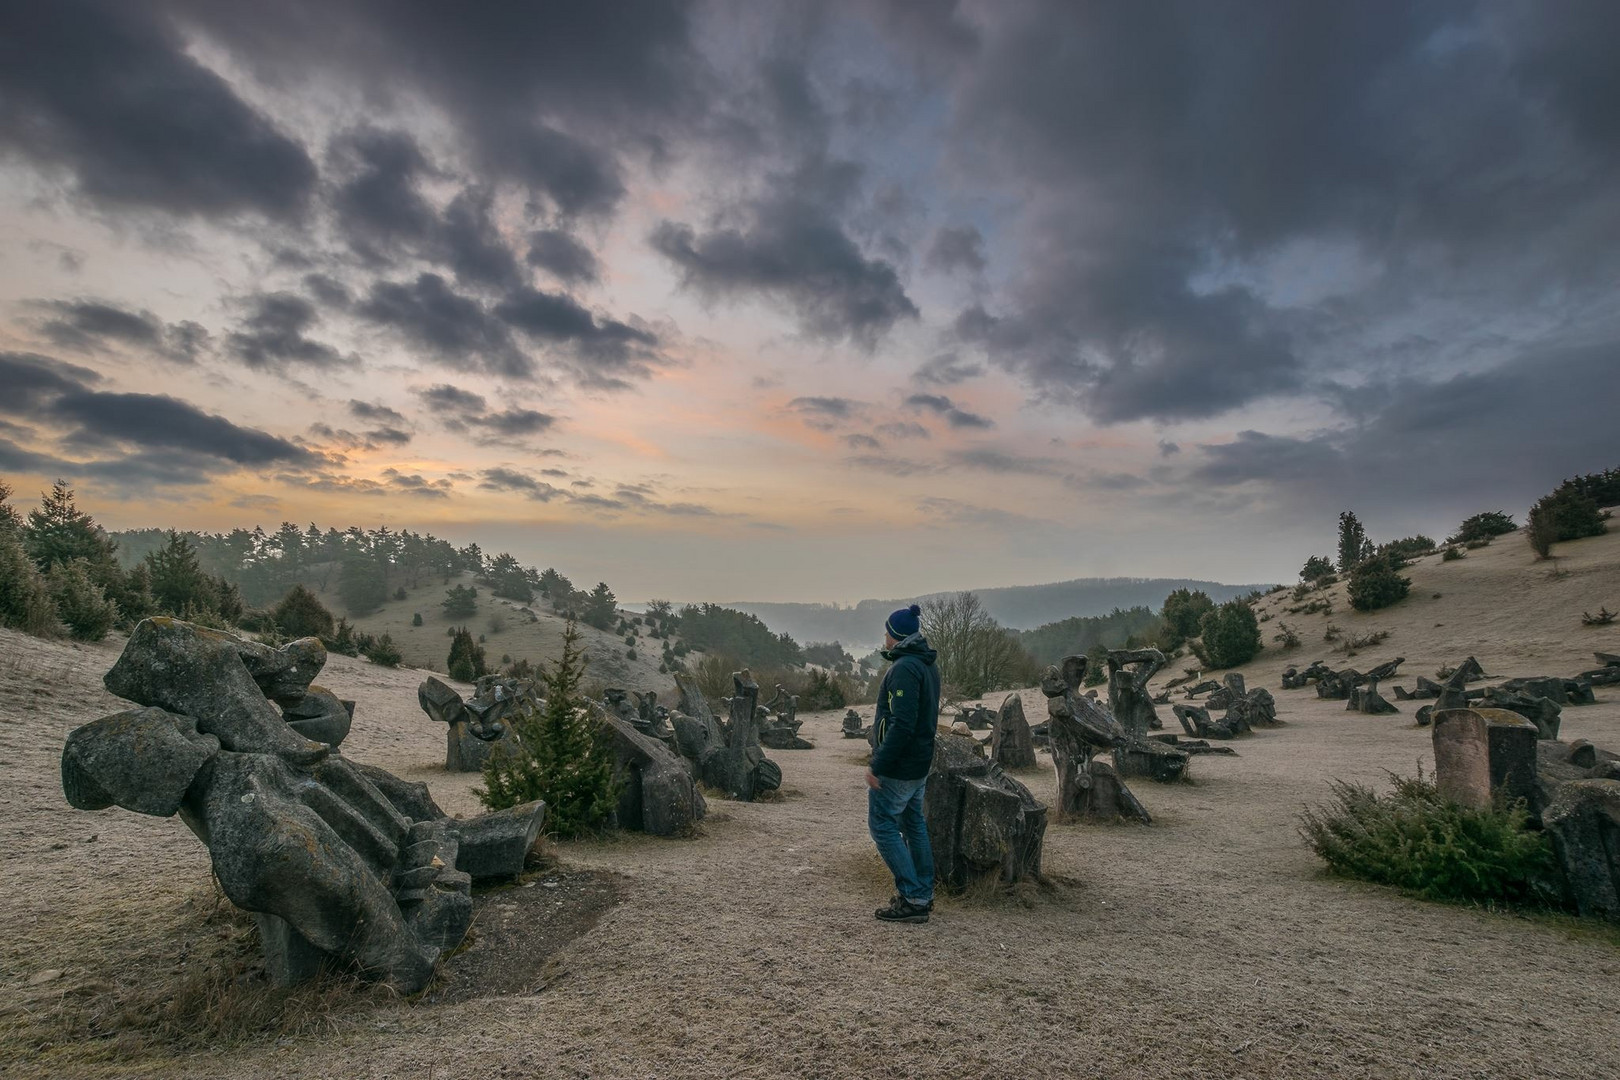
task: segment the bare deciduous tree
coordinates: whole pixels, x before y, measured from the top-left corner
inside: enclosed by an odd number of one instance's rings
[[[999,625],[985,609],[977,595],[971,592],[959,592],[922,603],[921,628],[930,645],[938,651],[941,680],[948,693],[963,699],[977,698],[990,691],[1028,685],[1034,681],[1036,665],[1013,632]]]

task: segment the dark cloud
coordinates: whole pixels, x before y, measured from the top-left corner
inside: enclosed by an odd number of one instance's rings
[[[700,233],[688,224],[662,221],[649,237],[653,246],[681,270],[685,284],[710,297],[759,294],[775,298],[793,309],[804,332],[827,341],[849,341],[869,349],[899,321],[919,318],[920,313],[907,294],[892,263],[866,256],[830,211],[813,200],[786,197],[756,204],[743,227],[721,225]]]
[[[928,385],[950,386],[982,376],[986,370],[981,364],[962,360],[954,353],[944,353],[930,359],[918,367],[912,377],[915,382]]]
[[[924,394],[912,394],[905,399],[904,405],[914,408],[919,408],[932,412],[946,420],[951,427],[961,429],[987,429],[994,426],[994,422],[982,416],[958,408],[948,396]]]
[[[876,431],[877,435],[902,440],[926,440],[932,437],[928,429],[917,423],[910,421],[893,421],[877,426]]]
[[[248,312],[237,329],[226,336],[226,346],[232,355],[249,367],[262,370],[283,370],[290,365],[306,365],[320,370],[356,363],[355,358],[342,355],[333,347],[308,337],[306,332],[317,325],[320,316],[311,301],[293,292],[260,293],[245,300]]]
[[[487,406],[487,401],[483,396],[449,384],[440,384],[415,392],[423,402],[433,408],[463,412],[482,412]]]
[[[208,347],[210,338],[206,329],[191,320],[167,325],[149,311],[132,311],[106,301],[80,299],[69,301],[34,301],[33,305],[52,313],[40,328],[45,337],[60,347],[86,352],[104,349],[110,344],[132,346],[181,363],[195,363]]]
[[[382,472],[387,486],[404,494],[422,498],[440,499],[449,497],[453,489],[453,484],[447,479],[428,480],[419,474],[405,474],[394,468],[387,468]]]
[[[1484,310],[1556,287],[1572,313],[1611,286],[1620,256],[1592,240],[1620,229],[1620,191],[1611,183],[1620,127],[1603,92],[1619,69],[1612,5],[1401,4],[1392,0],[1351,5],[1252,4],[1239,13],[1189,0],[1153,5],[1022,5],[1002,7],[983,24],[982,48],[952,81],[957,164],[974,183],[1024,192],[1017,211],[1018,269],[999,297],[963,314],[956,335],[1047,398],[1081,407],[1103,422],[1209,416],[1306,385],[1308,372],[1360,361],[1381,322],[1423,313],[1426,301],[1472,295]]]
[[[973,274],[982,272],[988,264],[984,252],[984,238],[977,228],[970,226],[942,227],[936,231],[924,260],[927,267],[945,273],[964,271]]]
[[[455,292],[440,275],[424,272],[410,283],[375,282],[356,310],[361,317],[391,329],[405,341],[453,368],[528,379],[534,375],[534,363],[516,347],[506,323],[493,315],[479,300]]]
[[[446,251],[445,260],[456,275],[458,282],[510,289],[518,287],[523,281],[517,261],[492,219],[492,196],[489,191],[468,189],[457,195],[446,208],[440,230],[440,239]]]
[[[1244,431],[1228,443],[1202,444],[1187,482],[1200,487],[1241,488],[1268,493],[1288,505],[1328,512],[1331,507],[1352,499],[1366,505],[1423,506],[1450,519],[1500,505],[1525,507],[1569,473],[1594,471],[1614,465],[1612,418],[1620,407],[1620,381],[1612,376],[1620,365],[1620,341],[1534,353],[1483,372],[1462,373],[1436,382],[1406,378],[1346,392],[1359,406],[1355,425],[1298,435]],[[1535,432],[1533,451],[1521,436]]]
[[[0,114],[0,145],[41,166],[66,170],[80,195],[104,206],[151,208],[180,215],[228,216],[249,213],[285,220],[301,214],[315,185],[316,169],[305,150],[244,101],[227,82],[195,60],[159,5],[89,0],[9,4],[0,41],[0,90],[7,102]]]
[[[479,487],[486,490],[516,492],[536,501],[547,502],[565,493],[552,485],[535,479],[518,471],[507,468],[492,468],[484,471]]]
[[[865,415],[869,408],[863,403],[847,398],[831,396],[800,396],[792,399],[785,405],[786,410],[801,417],[806,425],[821,431],[832,431],[842,427],[857,417]]]
[[[858,433],[844,436],[844,442],[853,450],[869,450],[876,451],[882,449],[882,443],[873,436]]]
[[[542,269],[564,283],[571,285],[596,283],[600,276],[600,266],[594,254],[569,233],[559,229],[544,229],[531,232],[526,261],[532,266]]]
[[[90,369],[62,362],[50,357],[32,353],[0,352],[0,383],[7,391],[0,395],[0,409],[23,417],[39,411],[47,401],[60,395],[82,390],[101,380],[100,374]]]
[[[427,243],[440,224],[435,210],[419,189],[419,181],[432,171],[426,156],[410,133],[366,126],[345,133],[333,141],[332,155],[351,175],[335,189],[331,202],[339,223],[355,250],[372,261],[380,261],[387,253]]]
[[[651,374],[652,365],[663,362],[657,351],[658,337],[647,331],[610,318],[599,319],[570,297],[525,287],[514,291],[496,305],[493,314],[538,344],[567,346],[573,372],[585,386],[614,389],[628,387],[627,377],[644,378]]]
[[[1011,454],[988,448],[975,448],[967,450],[953,452],[950,457],[957,464],[993,473],[1035,475],[1053,475],[1061,465],[1052,459]]]
[[[1180,453],[1181,447],[1177,443],[1167,440],[1160,440],[1157,445],[1158,450],[1161,457],[1168,457]]]
[[[48,406],[53,418],[80,426],[68,439],[80,446],[106,446],[113,443],[128,443],[144,449],[160,449],[199,454],[250,467],[311,460],[309,452],[284,439],[256,429],[241,427],[219,416],[205,412],[188,403],[166,395],[99,392],[78,390],[63,394]]]
[[[499,436],[510,438],[520,438],[541,433],[551,428],[557,421],[552,415],[529,409],[510,408],[478,417],[468,417],[466,422]]]
[[[328,308],[340,309],[347,308],[352,301],[352,296],[347,286],[340,281],[328,275],[320,273],[305,274],[302,280],[307,291],[319,303]]]
[[[701,116],[710,83],[706,66],[690,40],[689,4],[660,2],[560,5],[481,5],[457,10],[428,0],[364,0],[335,6],[322,0],[286,0],[275,5],[218,4],[202,0],[181,0],[188,15],[267,79],[280,83],[336,74],[369,96],[411,108],[424,99],[441,112],[464,147],[475,173],[524,184],[536,199],[567,215],[609,212],[625,194],[619,155],[630,148],[657,155],[671,134]]]
[[[358,419],[373,422],[387,422],[399,427],[407,424],[406,418],[396,410],[380,403],[374,403],[351,399],[347,405],[349,413]]]

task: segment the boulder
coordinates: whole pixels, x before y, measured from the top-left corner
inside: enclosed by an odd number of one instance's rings
[[[1549,834],[1562,867],[1569,894],[1580,914],[1620,921],[1620,780],[1574,780],[1562,785],[1542,816],[1544,830]]]
[[[667,836],[688,835],[706,812],[706,804],[686,764],[660,741],[636,731],[634,727],[617,718],[601,713],[603,728],[612,736],[615,753],[615,776],[620,792],[616,815],[619,826],[626,829]]]
[[[340,701],[330,690],[312,684],[297,701],[282,708],[283,716],[294,730],[306,739],[336,747],[346,738],[352,723],[354,701]]]
[[[1008,775],[998,765],[979,756],[977,742],[970,737],[949,735],[936,738],[934,761],[924,795],[924,811],[935,864],[936,881],[946,889],[959,890],[979,879],[990,876],[1007,883],[1040,878],[1047,807],[1035,799],[1025,785]]]
[[[466,819],[452,819],[448,826],[459,842],[455,866],[476,881],[508,879],[521,874],[528,854],[539,837],[546,811],[545,803],[538,800]]]
[[[1509,710],[1518,713],[1536,725],[1543,739],[1557,740],[1561,724],[1561,706],[1549,698],[1531,696],[1497,688],[1487,688],[1482,699],[1487,707]]]

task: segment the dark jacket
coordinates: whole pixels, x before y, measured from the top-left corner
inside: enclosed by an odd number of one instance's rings
[[[932,763],[941,689],[940,673],[936,663],[937,654],[919,632],[908,637],[883,655],[893,661],[880,686],[877,703],[874,736],[876,745],[870,768],[879,777],[906,780],[921,779],[928,774]]]

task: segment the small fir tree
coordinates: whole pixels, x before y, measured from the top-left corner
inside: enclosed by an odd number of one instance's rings
[[[293,586],[270,613],[274,623],[284,632],[294,638],[313,636],[325,638],[333,634],[335,624],[334,617],[315,595],[301,583]]]
[[[91,580],[84,559],[53,563],[48,576],[50,589],[57,613],[71,636],[77,640],[94,642],[102,640],[111,629],[117,617],[116,608],[105,596],[101,588]]]
[[[586,663],[579,647],[578,629],[571,621],[565,630],[563,655],[542,681],[546,689],[544,710],[525,708],[510,719],[522,749],[499,748],[483,768],[484,787],[475,792],[487,808],[502,809],[540,798],[546,802],[548,831],[562,838],[600,831],[612,824],[618,793],[610,738],[582,701],[581,687]]]
[[[1339,517],[1338,568],[1340,572],[1346,572],[1373,555],[1374,547],[1363,526],[1352,511],[1343,511]]]
[[[447,661],[447,671],[451,678],[466,682],[472,682],[487,673],[485,651],[474,639],[469,629],[462,627],[454,631]]]

